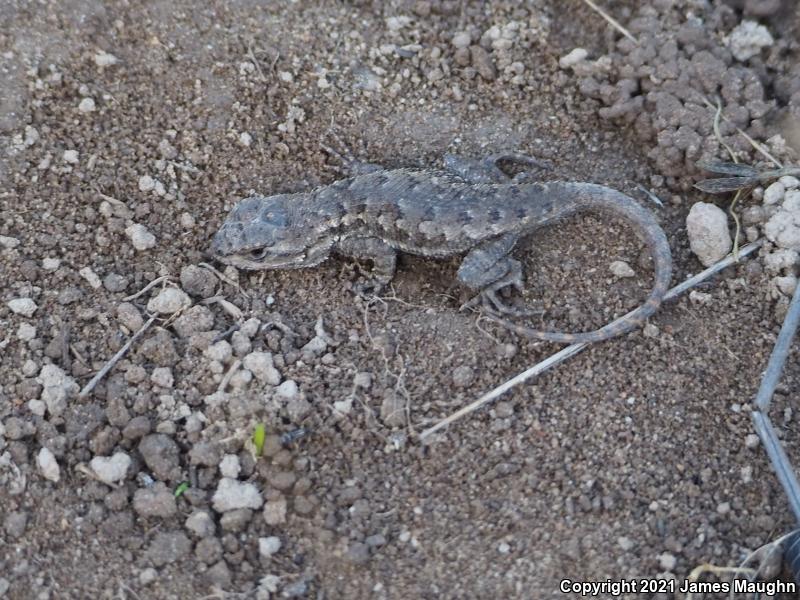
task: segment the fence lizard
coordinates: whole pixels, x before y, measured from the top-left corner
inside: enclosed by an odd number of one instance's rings
[[[245,269],[292,269],[316,266],[333,254],[374,262],[371,285],[377,290],[391,281],[395,272],[397,251],[428,257],[442,258],[464,254],[456,277],[461,284],[478,293],[469,306],[481,301],[492,319],[525,336],[562,343],[599,342],[637,328],[658,309],[671,279],[672,258],[666,237],[652,213],[621,192],[597,184],[569,182],[531,183],[524,177],[509,178],[498,166],[500,160],[509,159],[535,165],[535,161],[523,155],[494,155],[481,161],[446,155],[444,169],[383,169],[375,165],[359,164],[355,175],[305,193],[248,197],[237,204],[212,240],[211,253],[221,262]],[[522,264],[509,255],[519,239],[544,225],[581,210],[607,211],[628,221],[648,246],[654,262],[655,283],[646,301],[624,321],[585,333],[538,331],[511,322],[500,315],[520,316],[528,313],[506,305],[496,293],[507,285],[522,290]]]

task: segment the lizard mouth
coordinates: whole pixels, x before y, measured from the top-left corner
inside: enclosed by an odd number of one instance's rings
[[[233,254],[225,256],[216,256],[219,261],[241,269],[252,270],[285,269],[296,269],[316,266],[328,257],[334,240],[329,238],[324,239],[300,252],[286,253],[267,252],[262,255],[246,254]]]
[[[271,255],[257,260],[244,255],[233,255],[217,257],[220,261],[238,268],[250,270],[283,269],[299,268],[303,267],[306,259],[306,253],[299,253],[301,254]]]

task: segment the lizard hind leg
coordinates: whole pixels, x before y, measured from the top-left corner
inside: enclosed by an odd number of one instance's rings
[[[479,293],[461,307],[462,310],[474,307],[481,304],[491,312],[517,317],[539,314],[529,309],[522,309],[509,306],[502,301],[498,295],[499,290],[510,286],[522,293],[523,289],[522,266],[520,262],[508,255],[516,242],[517,236],[513,234],[506,234],[484,242],[471,250],[463,259],[457,274],[458,280],[467,287]]]

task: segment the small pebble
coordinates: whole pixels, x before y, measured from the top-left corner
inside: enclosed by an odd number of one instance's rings
[[[274,535],[269,537],[265,537],[259,538],[259,552],[262,557],[269,558],[280,550],[282,544],[280,539]]]
[[[90,467],[100,481],[109,484],[113,484],[126,478],[127,471],[132,461],[129,455],[123,452],[118,452],[110,457],[104,457],[100,456],[93,458],[90,462]]]
[[[71,164],[77,164],[79,161],[79,153],[75,150],[65,150],[62,157],[65,162]]]
[[[281,376],[279,372],[274,366],[273,358],[271,353],[258,351],[259,352],[252,352],[244,357],[243,362],[243,366],[250,371],[260,381],[275,386],[280,385]]]
[[[154,190],[156,184],[155,179],[148,175],[144,175],[139,178],[138,183],[138,187],[140,191],[144,192],[148,192]]]
[[[585,60],[589,53],[583,48],[577,47],[564,56],[559,59],[559,66],[563,69],[568,69]]]
[[[132,244],[137,251],[144,251],[153,248],[156,244],[156,238],[144,225],[134,223],[124,230],[126,234],[130,239]]]
[[[241,467],[238,456],[234,454],[227,454],[221,459],[219,466],[220,472],[222,476],[234,479],[238,477],[241,471]]]
[[[782,200],[786,190],[784,185],[780,180],[775,182],[774,182],[765,189],[763,197],[763,203],[766,205],[772,205],[776,204]]]
[[[166,287],[160,291],[158,295],[150,299],[147,305],[147,311],[161,314],[172,314],[183,308],[191,306],[192,302],[188,295],[180,289],[173,287]]]
[[[658,556],[659,564],[660,568],[665,571],[672,572],[677,565],[677,561],[676,557],[669,553],[664,553]]]
[[[95,103],[94,99],[90,97],[87,97],[82,99],[78,106],[78,110],[83,113],[87,113],[91,112],[95,110]]]
[[[98,67],[103,68],[117,64],[118,60],[117,57],[112,54],[102,51],[98,51],[94,56],[94,62]]]
[[[215,531],[215,525],[213,520],[208,512],[203,510],[198,510],[191,514],[185,521],[184,526],[198,537],[203,538],[208,537],[213,535]]]
[[[686,226],[691,248],[702,264],[707,267],[717,262],[726,256],[731,251],[732,241],[728,226],[728,218],[726,213],[716,205],[702,202],[697,202],[692,206],[686,219]]]
[[[636,273],[630,266],[629,264],[623,261],[613,261],[610,265],[610,269],[611,273],[617,277],[622,278],[627,278],[634,277]]]
[[[247,482],[241,482],[231,478],[223,477],[220,480],[217,488],[212,498],[212,504],[215,511],[221,513],[242,508],[258,509],[262,506],[263,500],[258,489],[254,484]]]
[[[51,450],[45,447],[42,447],[37,456],[37,465],[41,474],[44,478],[54,482],[58,482],[60,478],[60,468],[56,459]]]
[[[452,39],[452,43],[454,47],[459,49],[464,48],[468,48],[471,43],[471,35],[467,32],[459,32],[454,35]]]
[[[7,302],[7,306],[16,314],[19,314],[28,318],[32,317],[38,307],[34,301],[30,298],[16,298]]]
[[[142,327],[144,322],[143,318],[137,307],[131,303],[127,302],[123,302],[117,306],[117,318],[122,325],[126,327],[130,331],[136,331]]]
[[[156,367],[151,375],[151,381],[158,386],[165,388],[172,388],[174,384],[174,380],[171,368],[169,367]]]
[[[453,382],[456,387],[463,388],[468,386],[475,380],[475,372],[473,368],[469,366],[463,365],[455,368],[453,371]]]
[[[79,270],[79,274],[86,280],[93,289],[98,289],[103,285],[99,277],[91,268],[87,266]]]

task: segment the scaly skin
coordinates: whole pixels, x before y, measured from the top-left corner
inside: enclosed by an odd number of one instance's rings
[[[304,193],[246,198],[235,207],[212,241],[212,251],[220,261],[245,269],[283,269],[313,267],[334,253],[374,262],[375,287],[381,287],[393,279],[396,251],[429,257],[443,258],[466,253],[458,272],[459,282],[476,291],[494,319],[510,329],[528,337],[565,343],[599,342],[635,329],[658,309],[671,279],[671,252],[665,235],[652,214],[626,195],[606,187],[587,183],[554,182],[542,183],[510,182],[486,183],[505,179],[492,172],[491,177],[439,170],[379,169]],[[522,289],[521,263],[508,256],[518,239],[555,220],[582,210],[607,211],[628,221],[649,249],[654,261],[655,283],[646,301],[626,319],[587,333],[564,333],[532,330],[499,317],[498,313],[517,314],[515,310],[502,304],[495,292],[509,285]]]

